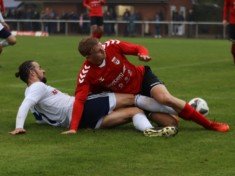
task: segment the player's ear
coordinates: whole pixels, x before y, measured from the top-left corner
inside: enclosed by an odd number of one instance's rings
[[[29,77],[31,74],[32,76],[36,74],[34,69],[30,69],[29,73]]]

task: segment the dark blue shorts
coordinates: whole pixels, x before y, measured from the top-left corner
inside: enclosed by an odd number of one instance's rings
[[[109,101],[109,97],[107,96],[103,96],[105,97],[96,97],[88,99],[85,103],[84,109],[81,121],[79,127],[80,128],[90,128],[94,129],[95,128],[98,121],[109,113],[110,109]]]
[[[229,37],[228,35],[229,39],[230,40],[234,42],[235,42],[235,24],[229,24],[228,27],[228,33]]]
[[[11,34],[9,31],[4,28],[0,31],[0,38],[7,39]]]
[[[150,97],[151,97],[150,92],[152,88],[156,85],[161,84],[165,84],[155,75],[154,74],[151,70],[152,69],[148,66],[145,66],[145,71],[143,80],[142,85],[142,86],[140,94]]]
[[[90,24],[92,25],[103,26],[103,17],[97,16],[93,16],[91,17],[90,18]]]

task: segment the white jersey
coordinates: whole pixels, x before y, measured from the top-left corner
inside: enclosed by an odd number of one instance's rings
[[[29,110],[30,109],[32,113],[36,113],[39,118],[41,118],[37,120],[43,121],[51,125],[56,126],[61,126],[66,127],[68,128],[70,123],[73,105],[74,101],[74,97],[68,95],[63,93],[56,89],[41,82],[36,82],[26,88],[25,93],[25,98],[20,107],[17,115],[16,124],[16,128],[23,128],[26,117]]]
[[[3,19],[1,11],[0,12],[0,32],[4,27],[2,24],[3,21],[4,23],[4,19]]]

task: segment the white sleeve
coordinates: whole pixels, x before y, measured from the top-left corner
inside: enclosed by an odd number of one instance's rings
[[[46,91],[46,85],[44,83],[38,82],[33,84],[28,88],[28,92],[26,94],[25,98],[22,103],[18,111],[16,119],[16,128],[23,128],[24,126],[25,120],[27,116],[29,109],[33,109],[31,108],[38,103],[44,96]]]
[[[16,128],[23,128],[24,126],[25,120],[27,116],[28,112],[31,107],[35,105],[35,102],[29,99],[26,99],[26,97],[19,108],[16,119]]]
[[[0,13],[0,21],[1,23],[5,22],[3,18],[1,11]]]

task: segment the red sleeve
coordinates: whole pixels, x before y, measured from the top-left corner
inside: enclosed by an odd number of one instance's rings
[[[89,85],[85,84],[81,86],[79,85],[78,84],[76,91],[75,99],[73,107],[72,117],[70,125],[70,130],[75,130],[77,131],[79,125],[81,120],[84,107],[85,102],[87,98],[88,94],[90,90]]]
[[[5,13],[5,9],[3,0],[0,0],[0,9],[3,14]]]
[[[117,44],[118,48],[120,49],[123,54],[128,55],[148,55],[149,53],[147,49],[143,46],[127,42],[121,41],[121,42]]]
[[[229,6],[229,2],[226,0],[224,0],[223,14],[223,20],[228,20],[227,16],[228,14]]]
[[[104,5],[106,2],[106,0],[101,0],[101,4]]]
[[[84,7],[87,7],[85,8],[90,7],[89,2],[89,0],[83,0],[83,3]]]

